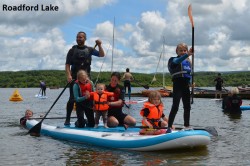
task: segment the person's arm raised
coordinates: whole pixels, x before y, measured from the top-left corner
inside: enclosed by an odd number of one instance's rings
[[[96,44],[98,47],[99,51],[99,55],[100,57],[104,57],[105,55],[104,51],[101,44],[103,43],[99,40],[96,40]]]

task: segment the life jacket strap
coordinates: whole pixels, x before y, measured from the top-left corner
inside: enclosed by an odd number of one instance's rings
[[[95,101],[95,104],[108,104],[108,102],[107,101],[101,102]]]
[[[159,119],[146,119],[152,123],[161,121],[159,120],[161,119]]]
[[[185,71],[181,71],[179,72],[174,73],[171,75],[172,77],[179,74],[185,74],[189,72]]]

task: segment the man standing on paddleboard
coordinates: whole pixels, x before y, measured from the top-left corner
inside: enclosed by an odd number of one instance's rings
[[[95,40],[96,44],[94,48],[90,47],[85,45],[85,41],[87,40],[87,36],[85,32],[81,31],[77,33],[76,39],[77,45],[74,45],[68,52],[66,59],[65,69],[67,78],[68,83],[69,82],[73,79],[76,80],[76,77],[77,73],[80,69],[85,70],[90,78],[92,54],[94,56],[100,57],[104,57],[105,55],[104,51],[102,47],[102,43],[101,40]],[[65,125],[69,125],[70,123],[70,118],[74,105],[73,86],[75,82],[73,80],[70,85],[70,95],[69,99],[67,103],[67,112],[66,116]],[[98,52],[95,48],[97,45],[99,50]]]

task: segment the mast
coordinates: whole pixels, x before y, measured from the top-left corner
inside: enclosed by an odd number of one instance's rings
[[[115,18],[114,16],[113,25],[113,35],[112,48],[112,59],[111,70],[111,74],[113,71],[113,59],[114,45],[114,36],[115,22]]]
[[[165,38],[163,35],[163,52],[162,50],[163,54],[162,58],[163,62],[163,88],[165,88],[165,69],[164,71],[165,67],[165,61],[164,57],[165,51]]]

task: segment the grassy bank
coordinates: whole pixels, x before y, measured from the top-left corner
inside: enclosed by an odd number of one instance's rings
[[[61,70],[37,70],[33,71],[25,71],[11,72],[12,71],[5,72],[0,72],[0,88],[28,88],[39,87],[39,81],[42,80],[46,81],[47,87],[64,87],[66,83],[66,78],[65,71]],[[225,86],[233,86],[250,85],[250,71],[243,71],[241,72],[221,72],[224,80]],[[219,72],[196,72],[194,76],[194,81],[198,87],[214,87],[214,80],[218,73]],[[148,85],[151,87],[162,87],[162,74],[160,73],[156,75],[156,82],[151,82],[155,74],[132,73],[135,78],[140,84],[144,85]],[[98,82],[108,84],[110,79],[110,72],[101,72],[100,74],[97,72],[92,72],[91,75],[92,81],[95,83],[99,74]],[[165,85],[172,86],[171,76],[166,72],[165,79]],[[133,87],[137,87],[142,86],[135,82],[131,82]]]

